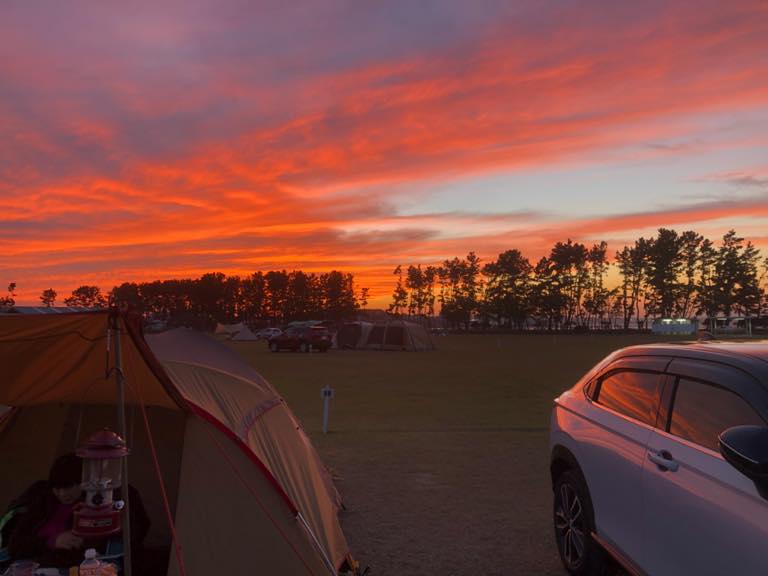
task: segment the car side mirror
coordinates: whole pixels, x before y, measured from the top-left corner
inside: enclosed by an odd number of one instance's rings
[[[759,493],[764,499],[768,500],[768,426],[738,426],[727,429],[719,435],[719,444],[720,452],[724,459],[735,468],[753,481]]]

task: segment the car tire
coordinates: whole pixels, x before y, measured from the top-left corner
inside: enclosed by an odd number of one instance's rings
[[[279,346],[277,342],[270,342],[269,345],[269,349],[273,352],[279,352]]]
[[[307,353],[309,350],[309,345],[305,342],[301,342],[299,349],[301,353]]]
[[[553,523],[558,551],[563,565],[571,576],[607,576],[615,574],[614,565],[602,547],[591,537],[595,529],[594,514],[588,489],[582,475],[576,470],[570,469],[563,472],[555,479],[554,488]]]

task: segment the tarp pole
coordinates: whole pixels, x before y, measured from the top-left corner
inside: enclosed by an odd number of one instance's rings
[[[115,368],[117,395],[117,414],[118,430],[121,437],[127,442],[126,414],[125,405],[125,383],[122,362],[120,319],[118,315],[113,321],[112,329],[114,333],[115,351]],[[122,498],[125,504],[123,511],[122,535],[123,547],[123,575],[132,576],[130,509],[129,495],[128,460],[127,455],[122,461],[122,479],[123,483]]]

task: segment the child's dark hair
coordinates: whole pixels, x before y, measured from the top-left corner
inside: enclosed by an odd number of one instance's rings
[[[81,459],[71,452],[58,457],[51,467],[49,474],[49,482],[52,488],[67,488],[80,483],[82,475],[82,463]]]

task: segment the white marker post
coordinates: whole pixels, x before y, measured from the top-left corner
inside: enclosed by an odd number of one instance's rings
[[[323,434],[326,434],[328,430],[329,408],[330,403],[330,399],[334,397],[334,390],[329,386],[327,385],[321,389],[321,396],[323,400],[323,407],[322,428]]]

